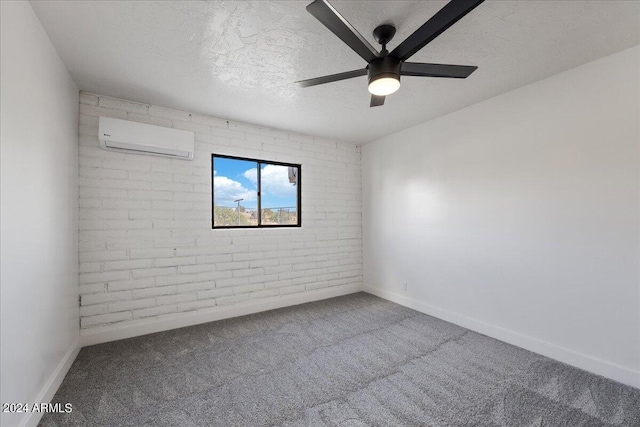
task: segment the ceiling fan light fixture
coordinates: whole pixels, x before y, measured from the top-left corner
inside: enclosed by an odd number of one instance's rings
[[[389,73],[389,75],[385,75],[386,73],[377,76],[369,82],[368,88],[369,92],[373,95],[380,96],[384,96],[389,95],[397,91],[400,87],[399,76],[394,75]]]
[[[378,58],[370,63],[368,66],[368,89],[371,94],[378,96],[384,96],[389,95],[397,91],[400,86],[400,79],[401,63],[398,59],[387,56],[382,58]]]
[[[327,0],[315,0],[306,7],[307,11],[363,59],[367,62],[366,68],[298,81],[296,83],[302,87],[306,87],[339,81],[361,76],[368,75],[368,91],[372,94],[369,107],[378,107],[384,105],[386,96],[396,92],[400,87],[400,76],[451,78],[466,78],[479,67],[472,66],[407,62],[409,58],[481,4],[485,0],[450,0],[446,5],[391,51],[387,51],[387,45],[393,38],[396,32],[395,26],[389,22],[379,25],[373,30],[373,38],[383,47],[379,53]]]

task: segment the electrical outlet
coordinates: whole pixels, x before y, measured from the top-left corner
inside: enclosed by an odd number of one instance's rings
[[[406,281],[402,283],[402,289],[403,291],[407,291],[408,285],[408,284]]]

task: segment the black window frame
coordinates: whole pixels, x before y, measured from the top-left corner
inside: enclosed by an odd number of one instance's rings
[[[288,163],[268,160],[264,160],[219,154],[211,153],[211,210],[212,216],[211,221],[212,230],[217,229],[253,229],[262,228],[266,229],[289,228],[302,228],[302,196],[301,185],[302,165],[300,164]],[[215,226],[215,203],[214,164],[214,158],[222,158],[236,160],[253,162],[257,163],[257,201],[258,225],[235,225]],[[295,167],[298,169],[297,183],[297,224],[267,225],[262,225],[261,188],[261,173],[262,165],[270,164],[278,166]]]

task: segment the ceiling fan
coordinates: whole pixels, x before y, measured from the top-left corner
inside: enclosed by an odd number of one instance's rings
[[[414,54],[482,3],[485,0],[452,0],[392,51],[388,53],[386,46],[396,33],[394,25],[384,24],[374,28],[373,36],[382,47],[380,52],[376,51],[334,7],[326,0],[315,0],[305,8],[317,19],[366,61],[366,68],[295,82],[302,87],[306,87],[338,81],[361,76],[368,75],[368,90],[372,94],[370,107],[384,105],[385,97],[400,89],[400,76],[440,77],[451,78],[466,78],[478,68],[473,66],[405,62]]]

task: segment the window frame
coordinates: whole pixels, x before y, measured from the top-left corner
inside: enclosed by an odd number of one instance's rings
[[[212,216],[211,221],[212,230],[219,229],[257,229],[302,228],[302,195],[301,186],[302,165],[298,164],[249,158],[211,153],[211,212]],[[258,221],[258,225],[225,225],[215,226],[215,197],[214,168],[214,161],[215,157],[227,159],[253,162],[257,163],[257,201]],[[262,225],[261,186],[261,169],[264,164],[270,164],[278,166],[295,167],[298,169],[297,185],[297,224],[267,225]]]

